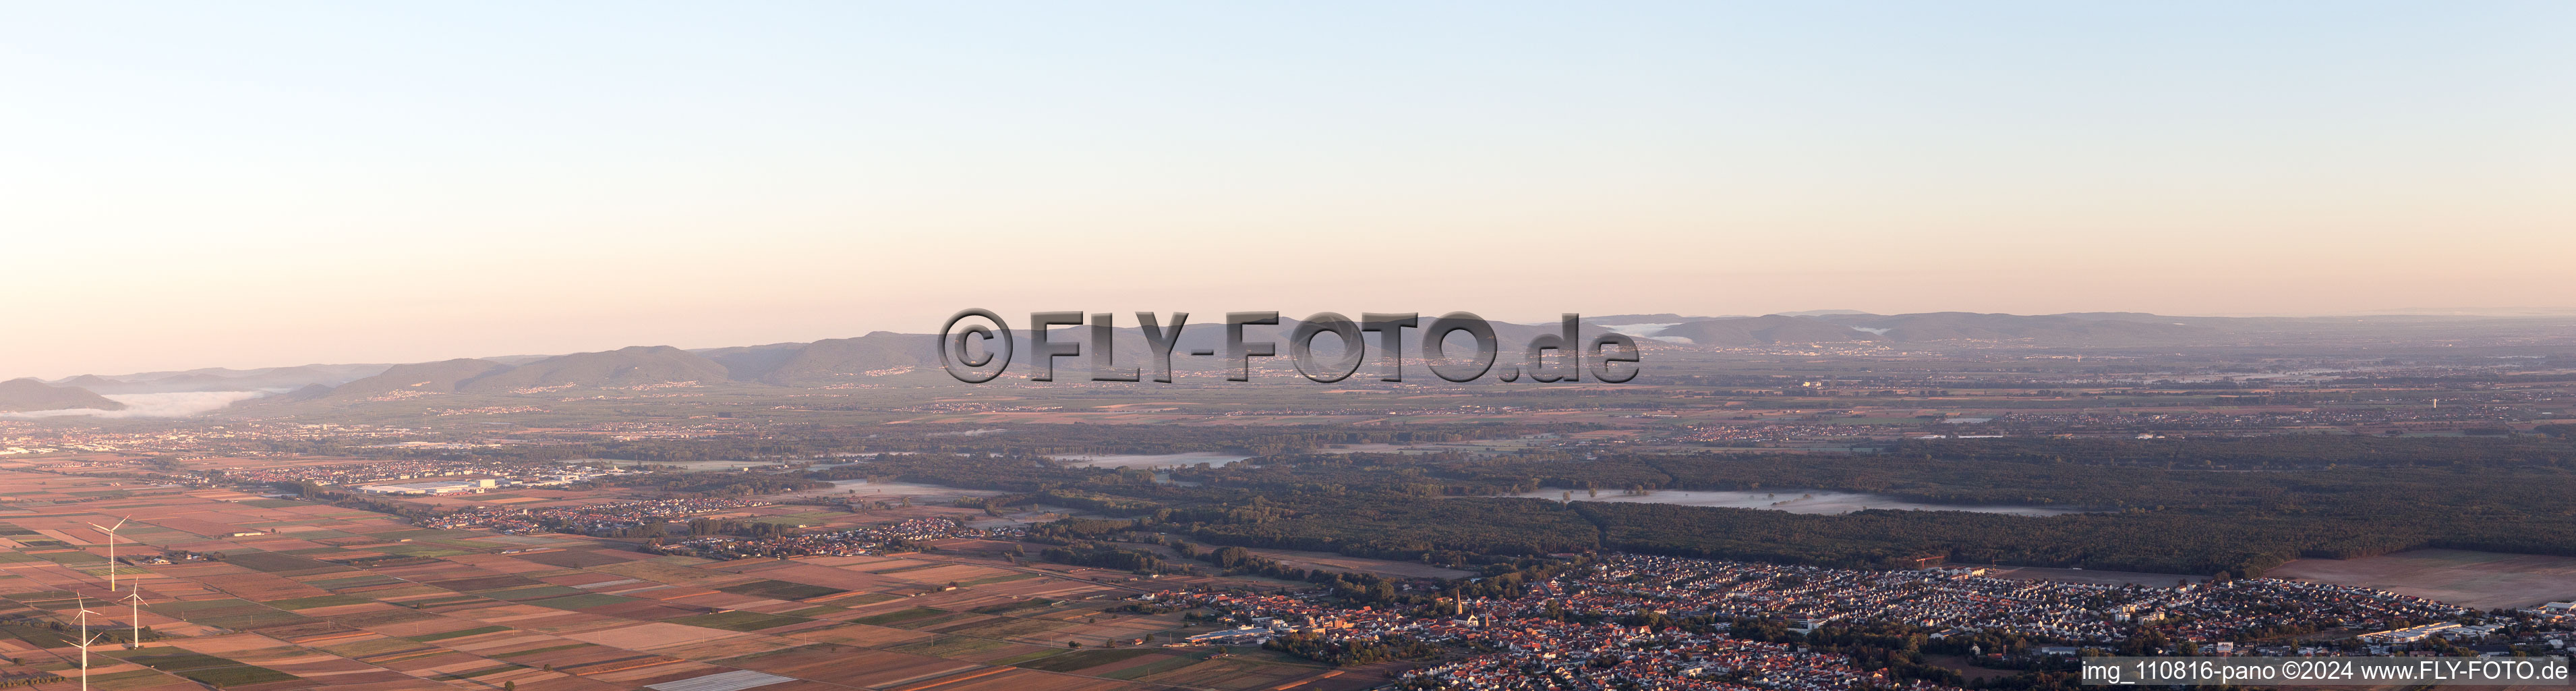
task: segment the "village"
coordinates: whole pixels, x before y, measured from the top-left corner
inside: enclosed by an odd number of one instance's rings
[[[1976,568],[1871,571],[1613,554],[1571,576],[1532,584],[1527,594],[1512,599],[1466,598],[1446,601],[1436,617],[1344,602],[1327,593],[1161,592],[1138,598],[1161,606],[1209,608],[1237,626],[1199,635],[1180,645],[1258,645],[1302,635],[1337,644],[1380,645],[1401,641],[1501,651],[1482,658],[1417,671],[1454,688],[1521,688],[1495,680],[1543,667],[1545,675],[1582,675],[1603,654],[1650,662],[1623,674],[1680,675],[1679,684],[1713,674],[1758,670],[1789,651],[1716,636],[1742,621],[1779,622],[1790,633],[1804,634],[1834,627],[1910,632],[1928,642],[1998,633],[2037,645],[1972,652],[2001,664],[2016,656],[2067,656],[2120,650],[2141,639],[2159,642],[2134,654],[2296,655],[2547,654],[2562,651],[2576,624],[2571,602],[2484,613],[2448,604],[2365,588],[2272,579],[2151,587],[1989,577]],[[1785,665],[1826,675],[1808,680],[1823,688],[1869,676],[1808,660]],[[1695,633],[1675,623],[1686,620],[1710,622]],[[1624,624],[1645,617],[1664,624]]]

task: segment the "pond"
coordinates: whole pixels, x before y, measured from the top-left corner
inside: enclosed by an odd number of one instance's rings
[[[1913,502],[1881,495],[1821,490],[1658,490],[1639,495],[1628,495],[1613,491],[1602,491],[1596,496],[1585,489],[1550,488],[1508,496],[1560,500],[1570,492],[1574,501],[1645,503],[1776,510],[1805,514],[1842,514],[1865,509],[1942,510],[2036,516],[2049,516],[2084,512],[2079,510],[2040,507],[1987,505],[1942,505]]]
[[[1059,460],[1081,466],[1114,468],[1189,466],[1204,462],[1216,467],[1251,457],[1247,455],[1218,452],[1189,452],[1166,454],[1054,456]]]

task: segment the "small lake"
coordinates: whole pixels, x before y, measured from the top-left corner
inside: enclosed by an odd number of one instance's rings
[[[1205,451],[1167,454],[1099,455],[1059,455],[1052,458],[1081,466],[1114,468],[1189,466],[1204,463],[1217,467],[1236,461],[1253,458],[1247,455],[1223,452]],[[1409,453],[1442,451],[1479,450],[1473,447],[1454,444],[1444,448],[1431,445],[1409,444],[1366,443],[1328,446],[1305,451],[1320,454],[1365,453]]]
[[[1980,505],[1941,505],[1917,503],[1880,495],[1816,490],[1659,490],[1640,495],[1627,495],[1614,491],[1602,491],[1596,497],[1581,489],[1543,488],[1537,491],[1508,496],[1561,501],[1570,490],[1574,501],[1642,503],[1777,510],[1803,514],[1842,514],[1867,509],[1963,511],[2033,516],[2050,516],[2084,512],[2078,510],[2019,506]]]
[[[1135,467],[1158,468],[1178,465],[1190,466],[1205,462],[1215,467],[1250,458],[1246,455],[1217,452],[1189,452],[1169,454],[1053,456],[1059,460],[1082,466],[1113,468],[1131,468]]]

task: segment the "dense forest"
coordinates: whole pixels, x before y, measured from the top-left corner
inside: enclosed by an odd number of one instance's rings
[[[2037,438],[1922,440],[1896,441],[1882,451],[1885,455],[1959,461],[2041,461],[2130,466],[2198,466],[2231,469],[2305,469],[2360,466],[2432,467],[2455,466],[2488,467],[2539,465],[2569,467],[2576,464],[2576,444],[2562,438],[2373,437],[2353,435],[2311,435],[2217,436],[2144,440],[2109,438]]]
[[[1259,430],[1258,437],[1312,447],[1225,465],[1156,470],[1090,467],[1026,451],[838,455],[842,464],[795,472],[693,473],[648,476],[630,481],[674,494],[743,495],[820,487],[833,480],[889,480],[1003,492],[967,501],[992,511],[1044,505],[1149,522],[1152,532],[1211,545],[1300,549],[1455,565],[1484,564],[1541,554],[1610,550],[1858,567],[1903,566],[1924,559],[2210,575],[2257,575],[2293,558],[2366,556],[2426,546],[2576,556],[2576,460],[2564,438],[2472,438],[2272,437],[2178,440],[2018,439],[1902,443],[1868,455],[1794,455],[1752,452],[1675,455],[1592,454],[1547,450],[1505,455],[1466,453],[1329,453],[1320,448],[1392,436]],[[1867,510],[1841,515],[1586,500],[1598,495],[1708,490],[1857,492],[1935,505],[2047,507],[2078,512],[2047,517],[1961,511]],[[1067,559],[1155,567],[1130,556],[1069,549]],[[1567,501],[1499,496],[1560,487]],[[323,488],[298,488],[325,500],[374,503]],[[1178,435],[1222,446],[1222,428]]]
[[[2428,546],[2576,556],[2576,473],[2556,447],[2505,440],[2450,440],[2429,448],[2404,439],[2348,438],[2301,453],[2295,443],[2176,445],[2178,452],[2086,440],[2039,440],[1919,453],[1914,449],[1850,456],[1742,454],[1572,456],[1554,451],[1521,455],[1284,453],[1223,466],[1173,469],[1165,482],[1148,470],[1087,467],[1030,455],[887,454],[807,474],[812,479],[876,478],[1011,492],[971,501],[991,509],[1045,504],[1149,521],[1155,532],[1220,545],[1330,551],[1465,566],[1536,554],[1612,550],[1858,567],[1904,566],[1928,556],[1958,561],[2247,577],[2300,557],[2357,557]],[[1867,510],[1841,515],[1808,515],[1766,510],[1584,501],[1598,492],[1767,489],[1863,492],[1931,504],[2045,506],[2081,512],[2046,517],[1960,511]],[[1542,487],[1568,488],[1571,501],[1494,497]],[[2327,457],[2374,459],[2352,464]]]
[[[602,440],[584,443],[427,450],[378,449],[332,446],[297,449],[309,453],[545,461],[596,458],[652,463],[747,459],[806,460],[842,455],[885,453],[939,453],[1055,456],[1211,452],[1269,455],[1355,444],[1433,444],[1546,432],[1566,433],[1597,429],[1595,424],[1485,424],[1413,425],[1395,429],[1358,430],[1326,425],[1283,426],[1262,428],[1072,424],[1008,425],[969,431],[903,430],[882,425],[785,427],[756,435],[714,435],[684,439]]]

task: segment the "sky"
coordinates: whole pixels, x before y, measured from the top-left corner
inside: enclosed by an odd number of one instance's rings
[[[1800,310],[2336,315],[2399,308],[2576,307],[2576,88],[2576,2],[1387,3],[1135,2],[1085,3],[15,3],[0,8],[0,325],[0,377],[574,352],[645,344],[708,347],[932,330],[954,310],[1471,312],[1522,322],[1576,313],[1758,314]]]

